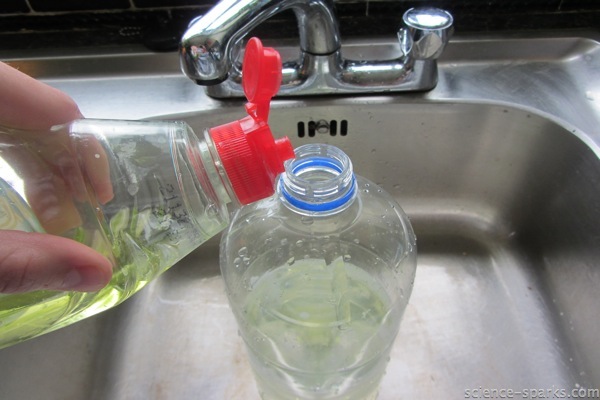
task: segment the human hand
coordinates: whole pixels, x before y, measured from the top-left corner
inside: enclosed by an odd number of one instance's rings
[[[75,241],[54,235],[10,230],[0,230],[0,293],[13,293],[40,290],[61,290],[94,291],[99,290],[107,284],[112,274],[112,266],[109,260],[90,248]],[[0,63],[0,125],[27,131],[47,131],[52,126],[69,122],[82,117],[76,103],[65,94],[30,77],[5,64]],[[111,200],[112,194],[106,181],[101,178],[106,173],[100,168],[90,170],[97,174],[99,187],[107,189],[99,191],[100,202]],[[60,191],[60,186],[54,185],[52,189],[56,204],[60,205],[61,211],[71,209],[70,198]],[[72,226],[53,225],[51,220],[44,222],[43,218],[39,219],[47,232],[57,233]],[[73,208],[72,218],[64,220],[66,224],[75,226],[79,222],[77,214]],[[48,193],[38,187],[30,187],[25,190],[38,191],[49,199]],[[39,173],[38,165],[31,164],[26,167],[35,174]],[[77,187],[71,182],[67,182],[66,186]],[[41,199],[43,204],[44,196],[36,196]]]

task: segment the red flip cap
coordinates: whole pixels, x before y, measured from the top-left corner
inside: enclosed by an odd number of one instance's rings
[[[259,38],[251,38],[246,46],[243,64],[242,84],[247,100],[246,109],[249,116],[239,120],[210,129],[209,131],[233,190],[241,204],[247,204],[271,196],[274,192],[276,178],[284,169],[284,161],[295,156],[290,140],[286,137],[275,140],[267,122],[270,108],[270,100],[277,92],[280,86],[282,74],[282,66],[279,53],[272,48],[264,48]]]

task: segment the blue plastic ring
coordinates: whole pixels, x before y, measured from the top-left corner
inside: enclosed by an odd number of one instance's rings
[[[308,211],[321,212],[330,211],[341,207],[353,198],[356,191],[356,180],[354,175],[352,175],[351,187],[343,196],[327,202],[321,203],[314,203],[302,201],[292,195],[286,190],[281,178],[279,183],[281,192],[285,199],[293,206],[299,209]],[[342,173],[342,167],[329,158],[317,157],[312,157],[312,158],[300,161],[293,167],[292,172],[294,173],[310,167],[328,167]]]

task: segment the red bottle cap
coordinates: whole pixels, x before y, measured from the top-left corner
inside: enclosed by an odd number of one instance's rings
[[[251,38],[246,46],[243,64],[242,84],[247,100],[246,109],[249,116],[239,120],[210,129],[209,131],[232,187],[240,203],[247,204],[271,196],[274,192],[276,178],[284,169],[284,161],[295,156],[290,140],[286,137],[275,140],[267,122],[271,99],[277,92],[280,86],[282,73],[282,66],[279,53],[272,48],[264,48],[259,38]]]

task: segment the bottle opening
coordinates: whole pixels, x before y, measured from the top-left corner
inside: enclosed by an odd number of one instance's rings
[[[348,156],[342,151],[336,147],[324,144],[308,144],[295,149],[296,158],[285,162],[285,171],[281,176],[278,190],[285,204],[296,210],[321,213],[326,212],[340,211],[348,206],[355,197],[356,191],[356,185],[351,162]]]

